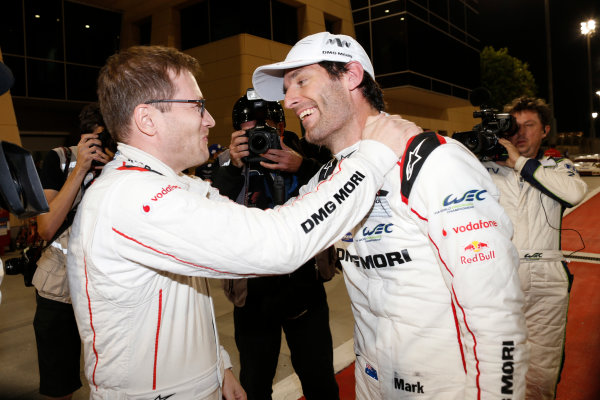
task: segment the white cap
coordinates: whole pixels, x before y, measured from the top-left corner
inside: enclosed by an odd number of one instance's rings
[[[252,80],[254,88],[263,99],[270,101],[279,101],[284,99],[285,95],[283,91],[283,78],[285,71],[291,69],[326,61],[340,62],[347,63],[353,61],[358,61],[370,76],[375,79],[374,69],[368,56],[360,44],[352,37],[345,35],[335,35],[328,32],[321,32],[306,37],[297,42],[288,54],[284,61],[259,67],[255,70]]]

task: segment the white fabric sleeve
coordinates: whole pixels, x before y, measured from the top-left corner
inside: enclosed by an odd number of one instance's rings
[[[114,253],[131,264],[131,269],[119,263],[125,274],[133,272],[138,264],[178,274],[223,278],[247,277],[263,274],[279,274],[291,272],[315,254],[338,240],[368,212],[385,175],[399,160],[387,146],[375,141],[364,141],[354,156],[339,163],[331,177],[283,206],[270,210],[249,209],[222,198],[212,189],[201,191],[202,184],[182,177],[176,182],[170,177],[149,173],[123,172],[124,177],[111,182],[111,187],[102,199],[88,198],[87,201],[103,203],[95,225],[94,240],[83,240],[88,246],[84,253],[98,255],[90,259],[110,259]],[[88,228],[87,215],[82,212],[81,221]],[[162,189],[166,194],[158,196]]]

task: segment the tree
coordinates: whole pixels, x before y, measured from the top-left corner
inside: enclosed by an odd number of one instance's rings
[[[490,46],[486,46],[480,54],[481,78],[481,84],[491,92],[491,99],[485,105],[501,110],[515,98],[521,96],[535,96],[537,91],[535,81],[527,63],[509,55],[507,47],[496,50]]]

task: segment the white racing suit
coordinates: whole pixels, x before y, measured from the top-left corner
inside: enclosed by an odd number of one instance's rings
[[[354,347],[357,357],[355,365],[357,399],[373,400],[380,399],[523,399],[527,358],[525,321],[522,310],[523,296],[517,275],[518,255],[510,240],[512,233],[511,222],[498,203],[498,192],[482,165],[472,154],[456,141],[427,132],[412,140],[400,163],[388,174],[369,214],[336,245],[342,264],[355,319]],[[338,153],[337,158],[354,157],[356,146]],[[318,178],[324,178],[330,165],[326,165]]]
[[[519,271],[521,286],[525,294],[525,313],[529,337],[530,361],[527,377],[527,399],[554,399],[562,363],[570,285],[570,275],[560,249],[560,230],[564,208],[574,206],[582,200],[587,190],[587,185],[581,179],[575,170],[571,161],[567,159],[546,158],[538,160],[519,157],[514,169],[491,162],[483,163],[501,192],[500,203],[506,211],[514,225],[514,233],[513,242],[519,251],[521,260]]]
[[[291,204],[265,211],[243,207],[222,196],[206,182],[176,173],[160,161],[139,149],[121,143],[116,158],[105,166],[101,175],[85,193],[72,228],[68,257],[68,276],[73,306],[84,347],[85,373],[90,385],[92,399],[154,399],[187,400],[217,398],[223,369],[230,366],[227,355],[219,345],[207,278],[235,278],[269,274],[290,273],[322,249],[334,243],[367,212],[385,175],[397,162],[397,156],[384,145],[373,141],[362,141],[358,158],[345,161],[330,179]],[[321,221],[311,221],[310,215],[324,209]],[[313,226],[309,232],[303,229],[307,225]]]

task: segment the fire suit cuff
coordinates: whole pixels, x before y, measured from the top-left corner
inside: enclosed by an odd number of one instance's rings
[[[525,164],[525,163],[530,159],[523,156],[519,156],[519,157],[517,160],[513,169],[517,172],[520,173],[520,172],[523,168]]]
[[[362,154],[383,174],[387,173],[399,160],[395,153],[387,146],[380,142],[373,140],[361,140],[359,151]]]
[[[221,361],[222,359],[224,369],[229,369],[233,367],[230,357],[228,353],[222,345],[221,344],[220,349]]]

